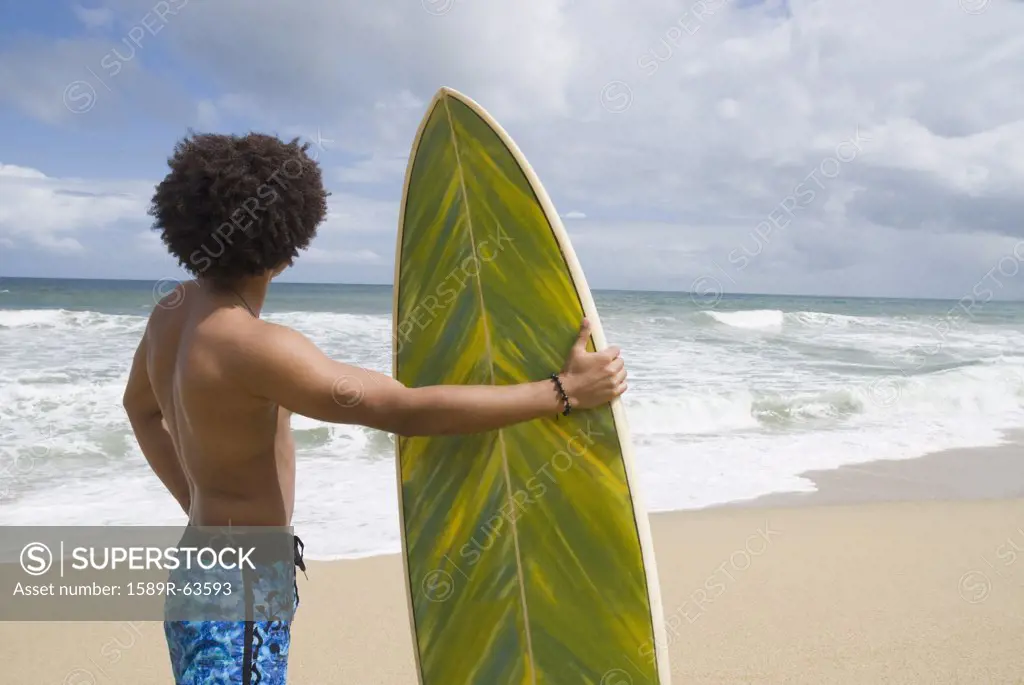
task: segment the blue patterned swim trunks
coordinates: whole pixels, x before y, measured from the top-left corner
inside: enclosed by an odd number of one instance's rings
[[[292,611],[286,612],[271,606],[274,592],[262,593],[256,585],[279,581],[280,577],[266,581],[265,577],[254,580],[247,577],[245,581],[245,616],[253,619],[242,621],[193,621],[165,620],[164,625],[175,685],[286,685],[291,620],[279,620],[281,615],[292,617],[299,604],[297,583],[288,599],[293,602]],[[295,536],[294,566],[305,572],[302,541]],[[271,574],[284,574],[283,569],[274,569]],[[260,576],[267,576],[267,570],[262,568]],[[289,568],[290,573],[294,576],[294,568]]]

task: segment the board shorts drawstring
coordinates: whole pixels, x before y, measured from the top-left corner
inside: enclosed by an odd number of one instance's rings
[[[294,538],[294,560],[295,566],[302,570],[308,580],[308,575],[306,575],[306,568],[303,557],[304,549],[304,544],[299,536],[295,535]]]

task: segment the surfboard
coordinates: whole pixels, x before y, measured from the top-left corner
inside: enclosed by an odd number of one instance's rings
[[[638,491],[624,406],[617,400],[603,407],[535,420],[492,432],[459,436],[399,437],[395,444],[405,580],[420,685],[671,685],[658,580],[647,516]],[[591,292],[556,210],[532,168],[508,134],[478,103],[458,92],[444,87],[433,98],[416,134],[406,173],[398,229],[393,312],[393,375],[409,388],[443,383],[505,385],[544,379],[561,368],[586,315],[592,324],[590,351],[607,347]]]

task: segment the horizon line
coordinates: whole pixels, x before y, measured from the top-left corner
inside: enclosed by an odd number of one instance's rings
[[[591,288],[591,292],[637,293],[687,295],[696,300],[718,301],[725,297],[747,296],[760,297],[783,297],[825,299],[882,300],[908,300],[946,302],[958,302],[962,299],[943,297],[917,297],[882,295],[875,296],[834,294],[802,294],[778,292],[733,292],[723,291],[717,294],[699,295],[692,291],[608,288]],[[9,280],[86,281],[144,283],[154,284],[166,279],[112,278],[28,276],[0,276],[0,281]],[[310,282],[302,281],[274,281],[280,285],[313,286],[345,286],[395,288],[393,283]],[[1006,299],[992,298],[987,301],[1012,302],[1024,302],[1024,299]],[[190,279],[173,279],[183,282]]]

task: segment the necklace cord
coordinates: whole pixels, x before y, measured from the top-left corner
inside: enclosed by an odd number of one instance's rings
[[[253,317],[258,319],[259,317],[252,309],[241,294],[237,292],[234,288],[229,288],[231,291],[238,299],[244,307]]]

